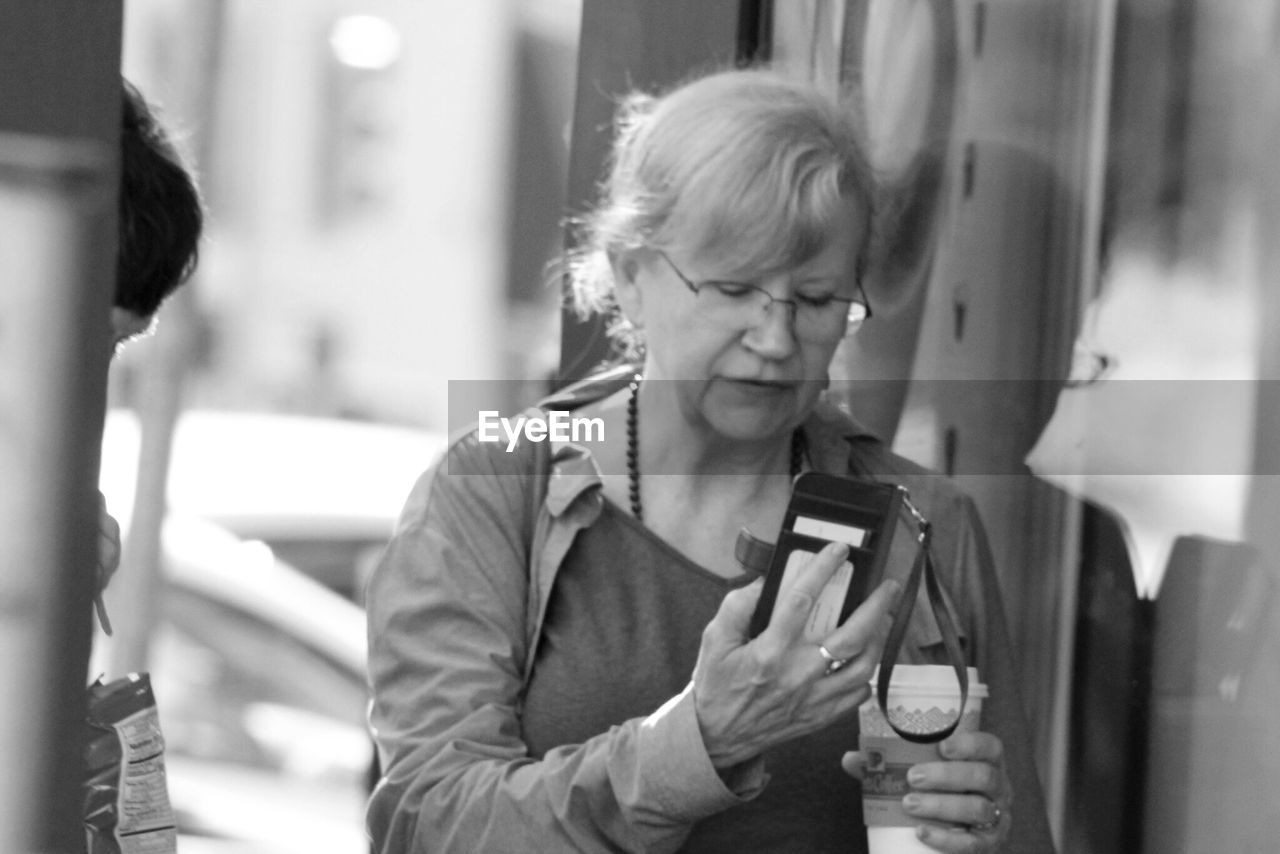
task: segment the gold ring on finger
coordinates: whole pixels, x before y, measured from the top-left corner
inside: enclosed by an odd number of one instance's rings
[[[998,828],[1003,818],[1003,812],[999,804],[993,803],[993,817],[987,822],[976,824],[970,826],[973,831],[980,832],[992,832]]]

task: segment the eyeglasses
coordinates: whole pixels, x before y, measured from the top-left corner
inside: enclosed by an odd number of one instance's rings
[[[870,305],[860,283],[856,297],[842,297],[832,294],[810,295],[796,294],[794,299],[778,299],[758,286],[746,282],[711,280],[696,283],[687,278],[663,251],[656,250],[695,297],[699,312],[709,320],[724,328],[745,328],[763,323],[775,302],[789,307],[794,333],[798,339],[815,342],[831,342],[856,332],[864,321],[872,316]]]

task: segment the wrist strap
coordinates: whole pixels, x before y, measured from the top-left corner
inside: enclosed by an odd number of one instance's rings
[[[918,550],[882,653],[876,689],[880,711],[895,733],[905,740],[916,743],[931,743],[943,740],[954,732],[959,724],[967,703],[968,685],[968,671],[956,628],[949,610],[946,606],[933,564],[931,545],[932,525],[911,503],[905,488],[897,487],[902,490],[904,507],[912,516],[918,527]],[[930,606],[941,633],[948,657],[958,679],[961,697],[960,710],[953,722],[938,730],[926,733],[906,732],[895,723],[887,707],[889,688],[892,675],[917,597],[922,575],[924,580]]]

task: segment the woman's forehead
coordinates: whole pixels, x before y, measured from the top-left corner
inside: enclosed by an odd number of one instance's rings
[[[684,240],[677,238],[671,247],[701,264],[722,274],[767,274],[810,266],[821,267],[840,266],[854,261],[863,241],[866,225],[853,204],[843,206],[824,222],[788,223],[784,217],[775,222],[745,222],[735,229],[732,215],[727,216],[716,228],[705,228],[701,234],[684,229]]]

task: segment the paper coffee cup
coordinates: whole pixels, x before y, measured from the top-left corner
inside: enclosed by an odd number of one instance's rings
[[[905,778],[910,768],[917,763],[936,761],[941,758],[936,743],[918,744],[900,738],[886,720],[874,694],[878,671],[871,681],[873,696],[860,707],[860,727],[859,748],[866,764],[862,785],[864,818],[870,854],[928,854],[935,851],[916,838],[916,828],[923,821],[907,814],[902,807],[902,798],[911,790]],[[979,728],[982,703],[988,694],[986,686],[980,683],[977,668],[968,668],[968,698],[964,708],[960,709],[960,691],[954,667],[942,665],[896,665],[893,670],[886,706],[894,725],[909,733],[927,733],[941,730],[959,718],[958,731],[974,731]]]

